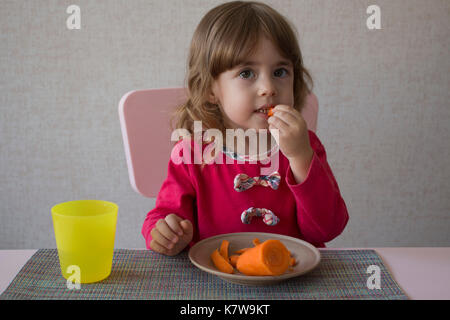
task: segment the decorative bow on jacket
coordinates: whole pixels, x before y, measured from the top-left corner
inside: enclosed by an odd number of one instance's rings
[[[263,218],[263,222],[267,225],[272,226],[276,225],[280,220],[271,210],[263,208],[258,208],[250,207],[250,208],[241,213],[241,219],[242,223],[246,224],[250,224],[253,217],[261,217]]]
[[[251,188],[255,185],[260,185],[265,187],[269,186],[276,191],[280,183],[280,174],[277,172],[275,172],[270,175],[262,175],[258,177],[250,177],[247,175],[242,173],[237,175],[234,180],[234,189],[239,192],[245,191]]]

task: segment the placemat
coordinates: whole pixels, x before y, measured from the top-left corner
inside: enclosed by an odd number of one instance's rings
[[[80,284],[81,289],[68,289],[66,282],[61,273],[56,249],[39,249],[27,262],[1,296],[2,300],[19,299],[115,299],[159,299],[201,300],[218,299],[249,300],[256,299],[260,300],[335,299],[409,299],[391,276],[378,254],[373,250],[321,250],[321,263],[314,269],[306,274],[275,285],[263,286],[246,286],[228,282],[195,267],[190,261],[186,251],[172,258],[147,250],[115,249],[111,275],[102,282],[89,284]],[[370,264],[380,267],[380,289],[368,289],[367,282],[372,273],[366,273]]]

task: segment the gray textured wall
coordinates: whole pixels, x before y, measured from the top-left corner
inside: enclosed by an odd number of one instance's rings
[[[222,1],[190,0],[140,0],[10,1],[0,0],[0,249],[55,247],[50,209],[55,203],[82,198],[97,198],[116,202],[119,206],[116,248],[145,247],[140,231],[145,215],[154,206],[154,199],[146,199],[134,192],[129,184],[117,111],[118,102],[123,94],[133,89],[183,86],[187,50],[193,31],[203,14]],[[307,0],[274,0],[266,1],[295,23],[298,30],[305,63],[312,73],[320,106],[318,134],[327,150],[329,160],[349,209],[350,221],[343,235],[327,245],[333,247],[450,246],[450,67],[449,54],[450,0],[369,0]],[[368,30],[366,8],[373,3],[381,7],[382,30]],[[75,3],[81,7],[81,30],[68,30],[66,7]]]

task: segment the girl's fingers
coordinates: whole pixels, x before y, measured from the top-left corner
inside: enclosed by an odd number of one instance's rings
[[[191,222],[187,219],[186,219],[182,221],[181,220],[180,224],[183,229],[184,238],[188,240],[189,242],[192,240],[193,232],[193,227]]]
[[[190,220],[186,219],[184,221],[183,219],[180,223],[180,224],[183,228],[183,229],[187,230],[192,229],[192,222],[191,224]]]
[[[165,219],[166,222],[172,231],[180,236],[180,237],[183,236],[183,230],[181,226],[180,227],[180,223],[182,220],[181,218],[174,214],[169,214]]]
[[[151,239],[153,240],[150,243],[150,248],[156,252],[158,252],[162,254],[168,254],[168,249],[158,243],[155,239]]]
[[[150,233],[152,237],[150,244],[150,248],[157,252],[170,256],[175,255],[185,248],[188,243],[192,240],[193,234],[193,228],[192,224],[189,220],[185,220],[174,214],[170,214],[164,219],[160,219]],[[182,235],[178,236],[174,233],[182,230]],[[174,231],[173,229],[177,230],[179,231]]]
[[[279,129],[280,131],[284,131],[286,132],[288,130],[289,126],[285,121],[280,118],[275,114],[275,115],[269,118],[268,121],[269,125],[271,125],[277,129]],[[281,135],[281,132],[280,133]]]
[[[278,110],[279,111],[278,113],[282,112],[286,112],[298,119],[302,118],[302,117],[301,113],[297,110],[290,106],[284,105],[277,105],[274,109],[274,114],[276,114]]]
[[[157,222],[156,226],[157,226],[159,231],[168,239],[173,242],[177,242],[179,238],[176,234],[176,233],[172,228],[167,222],[167,219],[162,219],[160,220],[160,224],[159,226]],[[172,224],[174,223],[172,222],[171,222]]]
[[[281,120],[285,123],[290,126],[293,126],[297,124],[299,120],[298,118],[291,113],[286,111],[282,111],[278,110],[274,115],[272,118],[275,117]]]
[[[160,230],[160,227],[156,226],[151,230],[151,235],[153,239],[154,240],[159,244],[166,248],[166,249],[170,249],[173,248],[174,244],[174,242],[172,241],[164,235],[162,233]],[[161,225],[161,224],[162,223],[158,224]]]

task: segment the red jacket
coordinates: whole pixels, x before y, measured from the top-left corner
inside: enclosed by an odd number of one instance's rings
[[[148,249],[151,239],[150,232],[158,220],[169,214],[174,213],[192,222],[194,229],[193,243],[215,235],[236,232],[264,232],[282,234],[302,239],[318,247],[325,247],[324,243],[332,240],[342,233],[349,219],[345,203],[341,196],[338,185],[327,162],[325,149],[314,132],[309,131],[310,141],[314,154],[306,179],[302,183],[297,184],[291,171],[288,159],[278,151],[278,171],[280,178],[277,189],[267,186],[255,185],[244,191],[239,192],[234,189],[234,182],[237,175],[243,173],[251,177],[261,177],[261,168],[270,167],[270,164],[252,163],[240,163],[234,159],[233,164],[227,164],[226,155],[221,152],[222,164],[206,164],[202,169],[200,164],[176,164],[170,159],[168,166],[168,173],[157,197],[155,208],[148,213],[141,230]],[[276,217],[264,220],[256,216],[251,219],[244,212],[251,207],[267,209],[262,212],[272,212]],[[279,221],[274,225],[267,225],[275,220]],[[180,146],[178,141],[175,147]]]

